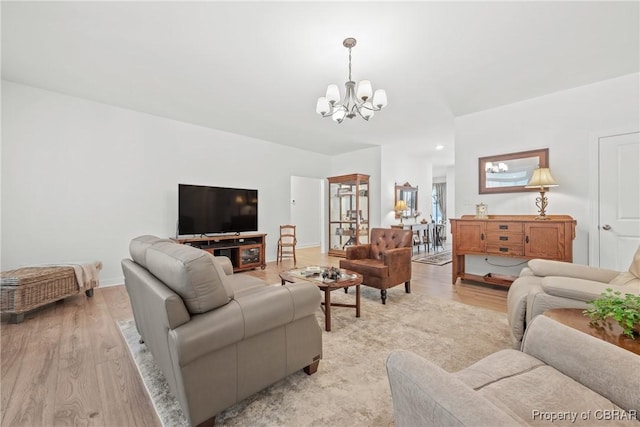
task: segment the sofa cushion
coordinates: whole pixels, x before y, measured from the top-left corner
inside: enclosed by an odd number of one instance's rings
[[[539,412],[554,413],[586,413],[590,410],[623,410],[611,401],[540,360],[525,353],[514,350],[503,350],[488,356],[465,369],[452,375],[465,383],[514,418],[524,420],[529,425],[548,425],[549,421]],[[564,420],[559,420],[553,425],[572,425],[571,418]]]
[[[235,296],[235,298],[239,298],[249,293],[255,292],[267,286],[268,286],[264,281],[254,276],[246,274],[236,274],[232,276],[227,276],[226,281],[232,288]]]
[[[629,272],[635,276],[636,278],[640,279],[640,244],[634,256],[631,264],[629,268]]]
[[[581,414],[592,414],[591,423],[597,424],[602,423],[602,419],[596,420],[596,414],[605,412],[623,414],[624,410],[599,394],[548,365],[541,365],[514,375],[503,377],[476,390],[480,395],[494,404],[513,417],[523,419],[529,425],[542,425],[547,426],[551,424],[548,416],[553,415],[564,417],[553,421],[554,426],[561,425],[568,426],[583,425],[585,420],[579,418]],[[635,425],[635,421],[629,421],[621,424]],[[614,422],[609,425],[620,425]]]
[[[505,349],[492,354],[464,369],[453,374],[453,375],[473,389],[480,389],[494,382],[511,376],[518,375],[545,364],[541,361],[527,354],[517,350],[509,349]]]
[[[611,285],[618,286],[622,286],[629,287],[629,291],[624,291],[622,292],[636,293],[640,293],[640,245],[635,253],[628,271],[622,272],[615,277],[610,283]]]
[[[640,357],[634,353],[568,326],[543,315],[536,317],[528,328],[523,341],[522,351],[550,366],[619,406],[628,410],[634,410],[640,413],[640,376],[631,374],[640,372]]]
[[[150,235],[142,235],[131,240],[129,247],[130,254],[133,260],[138,264],[147,269],[146,257],[146,253],[148,248],[157,243],[162,242],[172,242],[168,239],[165,239]]]
[[[340,267],[342,268],[356,271],[366,277],[378,277],[383,278],[389,276],[389,270],[388,266],[384,265],[382,261],[368,258],[367,259],[347,260],[340,260]]]
[[[219,272],[222,268],[217,268],[214,257],[202,250],[186,245],[174,243],[162,242],[155,244],[147,249],[146,261],[148,270],[176,293],[181,296],[188,310],[192,314],[203,313],[226,304],[231,300],[223,284]]]
[[[630,272],[626,271],[627,272],[622,272],[613,279],[609,284],[615,286],[625,286],[636,287],[640,283],[640,279]]]

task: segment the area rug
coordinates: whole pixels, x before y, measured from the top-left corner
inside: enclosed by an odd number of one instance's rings
[[[498,350],[511,347],[506,314],[453,302],[405,293],[403,287],[389,288],[386,306],[381,304],[378,290],[362,287],[361,318],[355,318],[355,309],[335,307],[332,311],[332,332],[323,331],[323,358],[316,373],[310,376],[299,371],[224,411],[216,417],[216,425],[241,426],[309,426],[313,425],[354,426],[393,426],[393,409],[385,365],[389,352],[394,349],[408,349],[428,359],[449,371],[459,370]],[[186,418],[145,345],[139,343],[134,321],[123,321],[119,325],[163,425],[167,427],[187,426]],[[349,295],[337,291],[332,294],[332,301],[352,303],[355,295],[351,289]],[[317,313],[319,324],[324,326],[324,313],[319,309]]]
[[[450,250],[445,250],[440,252],[429,254],[421,255],[423,254],[415,255],[412,259],[413,261],[428,264],[440,266],[447,264],[452,262],[452,254]]]

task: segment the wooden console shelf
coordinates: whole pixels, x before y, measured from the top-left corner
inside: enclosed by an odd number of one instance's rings
[[[216,256],[227,256],[232,261],[234,272],[247,270],[259,267],[262,269],[266,268],[265,258],[266,242],[266,234],[243,234],[241,235],[231,235],[209,236],[189,238],[171,238],[176,242],[199,248],[208,252]]]
[[[537,258],[569,262],[573,262],[573,241],[575,237],[575,231],[576,221],[568,215],[549,215],[547,220],[536,220],[534,215],[491,215],[486,218],[477,218],[472,215],[465,215],[458,219],[451,219],[451,229],[453,240],[452,269],[452,284],[456,283],[458,278],[466,280],[509,287],[515,277],[492,273],[481,275],[465,273],[465,255],[497,256],[530,259]]]

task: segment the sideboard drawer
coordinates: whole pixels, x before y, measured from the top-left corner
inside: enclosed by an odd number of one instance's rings
[[[514,222],[504,221],[506,222],[498,221],[487,221],[486,228],[488,234],[495,232],[504,232],[523,233],[524,231],[522,222]]]
[[[515,244],[522,245],[524,236],[522,233],[501,232],[494,232],[490,233],[487,233],[486,239],[488,245],[511,245]]]
[[[490,254],[496,254],[514,256],[520,256],[524,255],[524,249],[523,245],[506,244],[502,245],[498,244],[487,244],[486,252]]]

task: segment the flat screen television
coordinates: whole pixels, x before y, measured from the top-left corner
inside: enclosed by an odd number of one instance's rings
[[[178,235],[198,235],[218,233],[238,233],[258,230],[258,190],[180,184],[178,193],[179,205]]]

